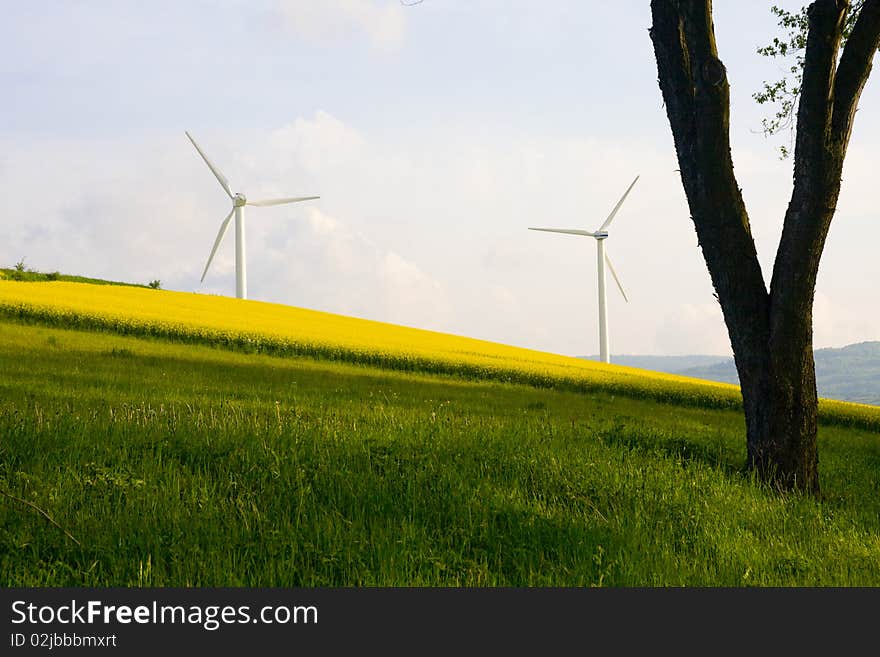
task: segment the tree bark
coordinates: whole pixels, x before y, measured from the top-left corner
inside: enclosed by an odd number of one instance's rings
[[[751,235],[748,215],[734,173],[729,141],[729,87],[724,66],[718,58],[715,42],[711,0],[651,0],[652,26],[650,32],[658,67],[658,75],[679,162],[681,177],[698,238],[726,323],[741,384],[746,423],[747,465],[763,479],[785,489],[819,493],[817,433],[818,406],[812,344],[812,307],[819,262],[840,189],[840,177],[858,98],[869,74],[873,55],[880,44],[880,0],[866,0],[838,67],[837,60],[848,0],[816,0],[809,9],[809,28],[799,106],[793,190],[768,292]]]

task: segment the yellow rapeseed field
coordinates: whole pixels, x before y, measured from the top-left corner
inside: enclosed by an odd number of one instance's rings
[[[0,314],[55,325],[109,330],[136,335],[149,335],[291,355],[306,355],[410,370],[454,374],[537,385],[572,387],[585,390],[600,390],[713,407],[736,407],[742,401],[737,386],[607,364],[458,336],[277,304],[217,296],[134,287],[66,282],[24,282],[0,280]],[[880,409],[870,406],[822,400],[822,416],[827,419],[880,426]]]

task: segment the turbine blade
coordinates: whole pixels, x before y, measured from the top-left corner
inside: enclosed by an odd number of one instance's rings
[[[639,178],[638,174],[634,180],[615,206],[610,214],[605,221],[600,227],[597,232],[600,232],[606,229],[611,223],[624,201]]]
[[[218,248],[223,239],[228,228],[229,223],[236,208],[233,208],[222,223],[214,244],[210,255],[201,278],[201,282],[203,282],[207,272]]]
[[[612,275],[622,295],[626,302],[628,302],[628,298],[621,283],[611,262],[606,250],[605,256],[605,260]]]
[[[217,179],[230,198],[233,198],[228,181],[225,177],[212,163],[187,130],[184,132]]]
[[[528,227],[529,230],[558,233],[569,234],[587,236],[595,236],[595,233],[590,232],[582,230],[570,229],[542,228],[538,228]]]
[[[254,201],[248,200],[246,204],[256,206],[271,206],[292,203],[321,198],[318,196],[309,196],[305,197],[293,197],[273,199],[261,200]]]

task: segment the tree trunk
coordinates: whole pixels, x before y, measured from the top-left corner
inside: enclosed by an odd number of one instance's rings
[[[747,466],[763,480],[783,490],[798,490],[815,494],[819,493],[817,430],[818,409],[814,368],[811,343],[801,348],[801,357],[794,363],[783,365],[770,355],[773,350],[767,349],[769,368],[773,375],[760,380],[741,384],[745,410],[747,433]]]
[[[740,380],[746,424],[747,450],[747,466],[763,480],[781,489],[819,494],[817,435],[818,404],[812,343],[812,293],[799,296],[790,293],[780,300],[768,294],[766,316],[756,315],[756,304],[744,305],[721,301]],[[732,294],[718,283],[714,283],[720,300],[729,298]]]

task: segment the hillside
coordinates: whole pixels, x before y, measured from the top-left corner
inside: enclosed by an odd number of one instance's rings
[[[880,585],[880,499],[875,494],[880,448],[878,433],[824,424],[820,430],[823,500],[778,496],[743,475],[744,443],[740,411],[685,406],[595,391],[586,392],[394,370],[308,358],[270,356],[147,338],[23,324],[0,318],[0,556],[0,586],[696,586]]]
[[[820,409],[821,499],[777,495],[744,473],[745,445],[737,388],[274,304],[140,288],[65,282],[0,282],[0,586],[697,586],[880,585],[880,498],[875,493],[880,461],[880,408],[822,400]]]
[[[736,387],[614,366],[464,337],[343,316],[277,304],[215,296],[141,288],[62,282],[29,283],[0,280],[0,315],[59,326],[107,330],[127,334],[152,336],[278,355],[301,355],[401,369],[521,382],[549,387],[563,386],[581,390],[596,389],[678,399],[685,403],[730,407],[740,403]]]
[[[823,348],[815,351],[817,386],[819,395],[826,398],[880,406],[880,340],[849,345],[841,348]],[[702,355],[682,356],[650,356],[623,355],[614,357],[614,362],[623,365],[701,379],[738,385],[738,378],[733,359]]]
[[[282,356],[306,356],[408,371],[416,371],[580,391],[600,391],[710,408],[740,408],[741,398],[738,388],[732,385],[602,363],[464,337],[265,302],[139,287],[65,282],[27,282],[0,280],[0,316],[68,328],[81,328],[160,338]],[[872,407],[822,399],[820,403],[820,421],[880,428],[880,411]]]

